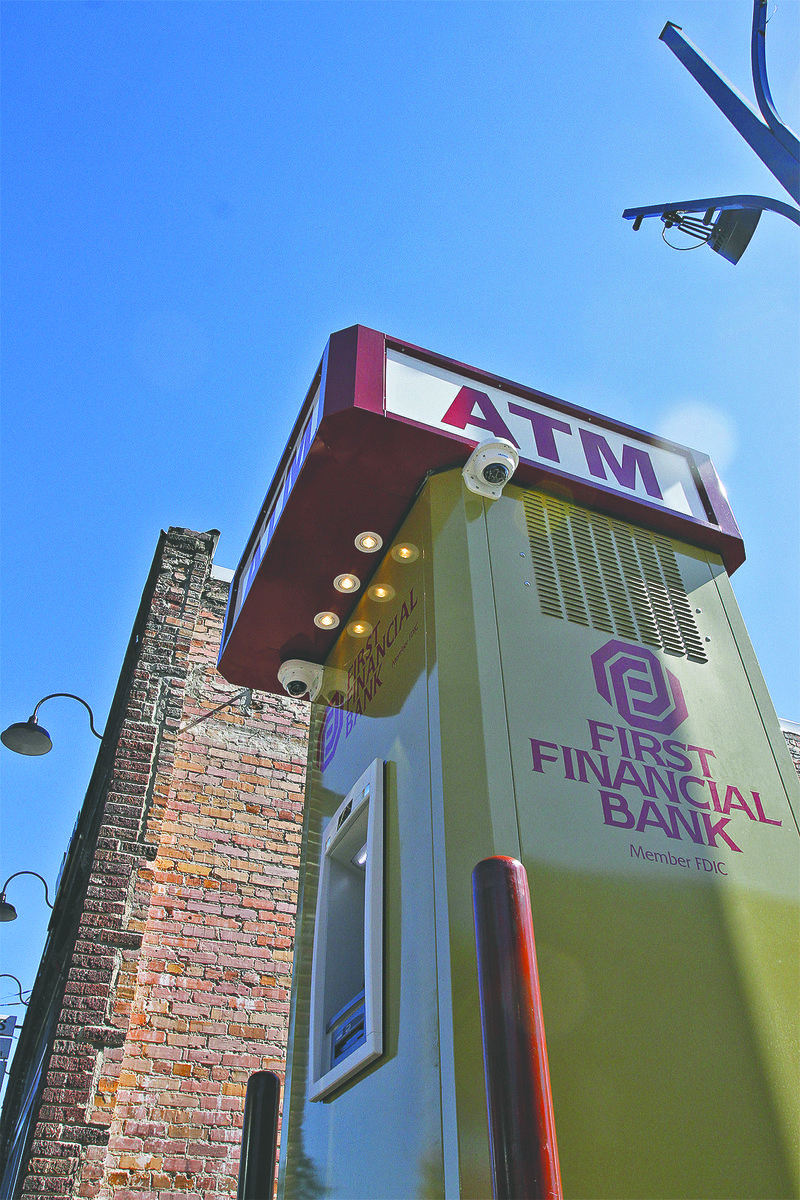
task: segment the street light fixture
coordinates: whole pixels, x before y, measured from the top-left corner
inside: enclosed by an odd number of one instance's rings
[[[0,734],[0,740],[8,748],[17,753],[29,756],[38,756],[48,753],[52,747],[52,741],[48,732],[38,723],[36,714],[41,705],[46,701],[56,697],[72,698],[82,704],[88,711],[91,731],[98,739],[102,739],[102,734],[95,729],[92,709],[85,700],[71,693],[52,693],[39,701],[27,722],[14,723]]]
[[[31,871],[20,871],[13,874],[6,881],[0,894],[0,922],[9,922],[17,919],[17,912],[13,905],[6,900],[6,889],[11,880],[20,875],[31,875],[40,879],[44,886],[45,890],[45,901],[49,908],[53,909],[53,904],[50,902],[47,883],[43,876]]]
[[[668,21],[660,37],[795,201],[800,203],[800,140],[778,115],[773,103],[767,78],[765,50],[767,15],[767,0],[754,0],[751,40],[751,68],[759,113],[734,89],[674,23]],[[622,218],[633,221],[633,230],[638,231],[644,218],[659,217],[665,226],[661,236],[673,249],[691,249],[705,244],[734,265],[738,262],[748,245],[763,211],[773,211],[800,225],[800,208],[769,197],[748,195],[675,201],[626,209]],[[690,239],[688,244],[676,247],[666,236],[666,231],[676,228]],[[704,213],[701,220],[693,214]]]

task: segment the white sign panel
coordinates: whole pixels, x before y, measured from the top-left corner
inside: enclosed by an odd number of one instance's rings
[[[687,458],[682,455],[578,417],[414,359],[387,348],[386,371],[386,412],[447,433],[457,433],[477,442],[490,438],[506,438],[516,445],[522,460],[679,513],[706,521],[707,516]]]

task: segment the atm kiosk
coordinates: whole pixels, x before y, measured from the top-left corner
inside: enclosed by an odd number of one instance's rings
[[[709,457],[536,391],[356,325],[331,337],[232,584],[218,666],[232,684],[309,698],[311,721],[278,1192],[284,1198],[489,1197],[492,1188],[471,884],[475,864],[499,854],[522,862],[529,884],[563,1193],[567,1197],[786,1197],[798,1195],[798,1098],[800,787],[729,583],[745,552],[724,493]]]

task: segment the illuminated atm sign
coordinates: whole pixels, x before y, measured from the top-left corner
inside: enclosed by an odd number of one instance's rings
[[[634,497],[701,520],[708,516],[686,455],[601,427],[592,419],[582,419],[513,395],[497,387],[477,385],[452,373],[416,361],[389,349],[386,358],[386,412],[443,431],[482,440],[489,437],[507,439],[516,447],[522,460]]]
[[[730,574],[744,559],[742,540],[711,462],[705,456],[558,399],[398,341],[359,325],[332,335],[234,576],[218,668],[232,684],[280,692],[277,675],[281,662],[293,658],[322,663],[359,596],[336,591],[332,581],[347,572],[364,582],[374,565],[355,546],[359,535],[367,530],[388,544],[428,473],[462,467],[476,444],[487,439],[508,439],[521,458],[512,482],[521,487],[557,490],[590,507],[645,525],[719,553]]]

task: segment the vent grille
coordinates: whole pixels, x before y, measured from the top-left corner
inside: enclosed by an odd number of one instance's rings
[[[523,494],[534,573],[542,613],[630,639],[697,662],[708,662],[704,642],[698,630],[670,541],[662,535],[635,527],[547,495],[528,491]]]

